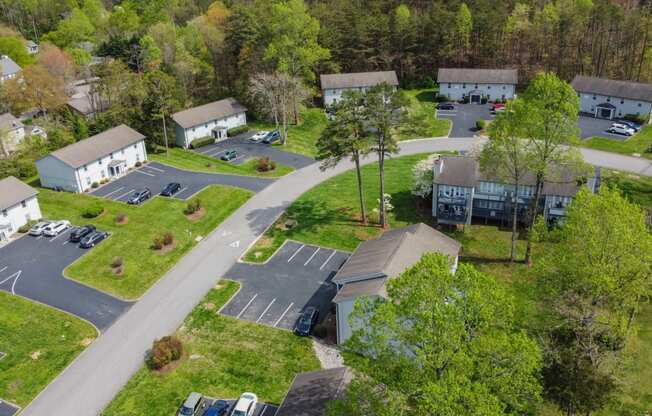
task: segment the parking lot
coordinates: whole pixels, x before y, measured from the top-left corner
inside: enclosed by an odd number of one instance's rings
[[[62,310],[90,321],[101,331],[106,329],[123,313],[129,308],[131,304],[64,277],[63,270],[89,250],[80,249],[77,244],[68,242],[68,236],[71,228],[55,237],[35,237],[26,235],[0,248],[0,289],[12,294],[22,296]]]
[[[0,399],[0,416],[12,416],[16,414],[20,409],[21,408],[11,403],[3,401],[4,400]]]
[[[249,159],[264,157],[268,157],[278,163],[295,169],[299,169],[309,165],[316,161],[309,157],[281,150],[278,147],[261,143],[255,143],[248,140],[257,132],[248,132],[213,144],[204,146],[194,151],[217,159],[228,150],[236,150],[237,154],[237,158],[231,161],[231,163],[240,164]]]
[[[138,189],[149,188],[153,196],[159,194],[168,183],[177,182],[181,184],[181,190],[173,196],[179,199],[186,200],[210,185],[217,184],[243,188],[255,192],[262,190],[274,180],[272,179],[233,175],[204,173],[187,171],[179,169],[156,162],[151,162],[130,172],[126,175],[99,188],[90,194],[116,201],[125,202]]]
[[[278,408],[275,406],[259,402],[256,407],[252,416],[274,416]],[[202,404],[206,409],[197,413],[197,416],[201,416],[205,414],[207,408],[219,399],[210,398],[205,396],[202,400],[203,404]],[[230,415],[234,408],[237,400],[229,399],[221,399],[226,401],[230,406],[226,414]],[[0,412],[0,416],[4,416],[1,414]]]
[[[437,110],[437,118],[442,119],[450,119],[453,125],[449,137],[458,138],[473,137],[476,133],[476,121],[481,119],[490,120],[495,117],[491,113],[491,104],[486,104],[482,105],[476,104],[455,104],[455,110]]]
[[[240,290],[221,310],[222,314],[278,328],[293,329],[296,321],[306,306],[316,306],[320,312],[320,320],[327,314],[331,306],[331,302],[337,290],[330,280],[348,257],[348,253],[338,251],[291,241],[287,241],[267,263],[261,265],[242,263],[238,263],[229,270],[225,277],[239,281],[242,285]]]
[[[628,136],[610,133],[606,131],[615,121],[611,120],[602,119],[586,116],[579,116],[578,126],[580,130],[580,135],[581,139],[584,139],[595,136],[608,138],[616,140],[626,140]]]

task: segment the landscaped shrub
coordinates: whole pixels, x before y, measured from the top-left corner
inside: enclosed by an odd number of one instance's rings
[[[168,364],[181,358],[183,351],[183,344],[176,336],[166,336],[162,338],[154,341],[152,349],[146,360],[146,364],[150,369],[155,370],[161,369]]]
[[[227,130],[227,135],[230,137],[238,135],[246,132],[250,130],[248,125],[243,125],[241,126],[235,127]]]
[[[480,119],[476,121],[476,129],[480,131],[485,129],[487,124],[485,119]]]
[[[126,222],[128,218],[126,214],[124,213],[118,213],[115,218],[116,223],[117,223],[121,224]]]
[[[201,209],[201,202],[199,198],[195,198],[188,202],[186,207],[184,210],[184,214],[189,215],[193,214]]]
[[[276,167],[276,163],[268,157],[261,157],[256,160],[256,170],[259,172],[266,172],[273,171]]]
[[[105,184],[109,182],[110,181],[106,178],[102,179],[100,182],[101,184]]]
[[[104,207],[98,202],[94,202],[82,210],[82,217],[87,218],[95,218],[102,214],[104,211]]]
[[[463,104],[469,104],[470,100],[471,99],[467,96],[466,96],[464,97],[463,97],[461,101],[462,101]]]
[[[118,256],[119,257],[116,257],[112,260],[111,265],[112,268],[121,268],[123,265],[123,258]]]
[[[97,182],[93,182],[91,185],[92,188],[97,188],[99,187],[99,183]]]
[[[211,144],[215,142],[215,139],[211,137],[203,137],[205,138],[200,138],[195,140],[190,143],[190,148],[194,149]]]
[[[135,167],[141,167],[142,165],[143,164],[139,161],[138,161],[135,163]]]
[[[171,245],[174,241],[174,237],[173,233],[169,232],[166,232],[163,237],[163,244],[166,246]]]
[[[30,221],[18,228],[18,232],[22,234],[27,233],[30,229],[36,222],[37,221],[32,220]]]
[[[484,97],[481,97],[481,104],[487,104],[488,100],[486,96],[482,96]]]
[[[450,97],[446,95],[438,94],[435,98],[436,102],[438,102],[438,103],[451,101]]]
[[[635,115],[633,114],[626,114],[623,118],[626,120],[630,121],[643,125],[647,123],[647,121],[644,117]]]
[[[164,241],[162,236],[155,236],[152,243],[151,248],[155,250],[160,250],[162,249],[164,245]]]

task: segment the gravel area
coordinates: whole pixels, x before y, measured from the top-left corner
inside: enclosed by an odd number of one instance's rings
[[[327,369],[336,368],[344,366],[344,360],[339,351],[336,347],[332,345],[328,345],[317,340],[313,338],[313,347],[320,362],[323,369]]]

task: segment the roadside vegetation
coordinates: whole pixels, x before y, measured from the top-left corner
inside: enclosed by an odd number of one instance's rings
[[[187,318],[184,323],[174,334],[183,344],[184,353],[181,359],[160,370],[153,371],[144,366],[137,372],[102,414],[106,416],[123,416],[172,415],[190,392],[196,391],[214,398],[237,398],[242,392],[249,391],[255,392],[261,401],[279,405],[297,373],[319,369],[320,365],[314,353],[311,342],[308,338],[297,337],[292,333],[221,315],[217,311],[238,291],[239,283],[222,279]]]
[[[6,354],[0,360],[0,399],[25,407],[43,389],[82,351],[96,338],[98,332],[92,325],[76,317],[29,300],[0,291],[0,353]]]
[[[621,140],[612,139],[600,137],[592,137],[580,142],[580,146],[588,148],[627,155],[637,154],[648,159],[652,159],[652,126],[646,125],[635,136]]]
[[[451,127],[451,120],[447,119],[438,119],[436,116],[437,112],[436,107],[436,99],[437,89],[412,89],[403,91],[408,99],[407,113],[405,126],[399,129],[397,137],[399,141],[423,138],[444,137],[448,135]]]
[[[44,218],[67,219],[74,225],[93,224],[99,229],[110,232],[110,237],[69,266],[63,273],[68,277],[125,299],[134,299],[139,297],[186,253],[197,244],[198,239],[206,236],[226,218],[250,198],[251,192],[237,188],[215,185],[202,190],[194,199],[201,201],[201,207],[188,215],[184,213],[189,203],[180,200],[155,197],[140,206],[132,206],[86,195],[40,189],[39,200]],[[152,241],[167,233],[172,236],[173,244],[166,245],[165,250],[154,250]],[[88,219],[83,216],[89,207],[93,207],[100,203],[105,210],[98,218]],[[115,258],[121,258],[120,267],[113,266]]]
[[[168,155],[163,148],[157,148],[158,151],[149,153],[149,159],[181,169],[189,170],[199,172],[231,174],[237,175],[271,177],[281,177],[293,171],[291,167],[276,163],[276,169],[266,172],[260,172],[257,168],[257,159],[250,159],[239,165],[237,165],[195,152],[178,148],[170,148]]]

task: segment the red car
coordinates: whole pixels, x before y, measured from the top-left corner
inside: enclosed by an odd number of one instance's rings
[[[492,111],[496,111],[496,110],[505,108],[505,104],[501,103],[496,103],[492,105],[491,109]]]

